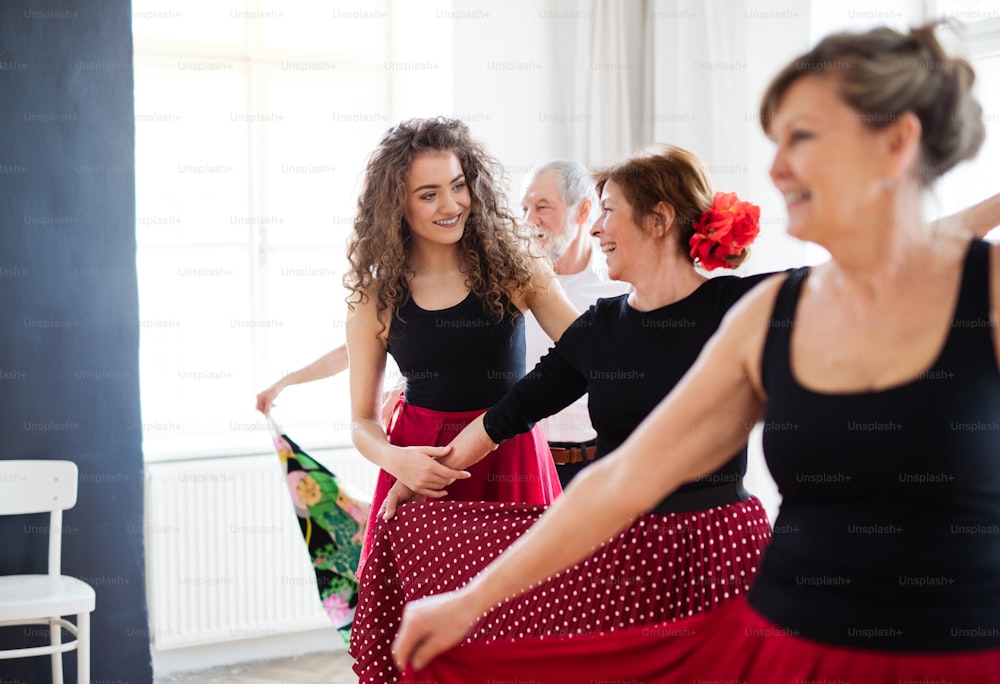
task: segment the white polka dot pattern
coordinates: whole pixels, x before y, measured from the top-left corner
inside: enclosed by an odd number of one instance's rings
[[[755,497],[744,502],[692,513],[644,516],[586,560],[486,615],[468,636],[468,643],[531,637],[560,638],[669,621],[703,612],[746,592],[755,576],[762,552],[771,536],[765,509]],[[546,509],[542,505],[438,501],[403,506],[393,521],[375,525],[372,550],[362,577],[350,648],[361,683],[398,681],[398,673],[392,664],[390,648],[407,601],[460,588],[519,537]]]

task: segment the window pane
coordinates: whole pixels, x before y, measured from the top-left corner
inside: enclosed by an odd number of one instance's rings
[[[308,0],[260,0],[262,20],[259,22],[262,42],[265,47],[289,50],[310,50],[347,55],[351,57],[376,58],[382,53],[388,17],[385,1],[357,0],[336,0],[332,2],[316,2]]]
[[[158,0],[132,0],[133,34],[137,43],[143,40],[223,44],[243,47],[246,39],[246,23],[247,13],[244,0],[172,0],[168,3]]]
[[[387,117],[387,89],[372,86],[384,73],[369,74],[365,71],[339,72],[289,72],[271,67],[260,71],[261,110],[276,118],[272,123],[260,124],[266,130],[261,138],[263,182],[266,188],[266,214],[271,220],[265,225],[268,246],[330,246],[342,249],[350,232],[361,174],[367,156],[390,124]]]
[[[263,329],[264,342],[264,383],[257,391],[290,372],[307,364],[345,342],[344,324],[346,307],[342,278],[346,262],[343,248],[280,249],[269,252],[264,290],[269,320],[277,321],[277,326]],[[306,427],[324,430],[323,443],[337,442],[350,443],[350,408],[347,375],[334,379],[295,387],[281,395],[276,415],[295,422],[297,431]]]
[[[389,72],[385,68],[388,28],[387,2],[284,2],[231,0],[209,3],[193,0],[168,4],[139,0],[134,3],[137,219],[140,312],[143,324],[140,339],[141,393],[146,456],[195,456],[270,450],[266,424],[254,408],[254,395],[285,374],[309,363],[344,341],[344,246],[352,224],[358,180],[366,157],[388,125]],[[349,443],[349,393],[345,376],[296,388],[282,395],[276,416],[291,424],[297,435],[315,445]]]
[[[141,395],[143,422],[147,428],[167,425],[171,429],[147,429],[144,440],[146,453],[150,456],[179,449],[205,452],[220,449],[247,448],[256,440],[256,451],[267,445],[238,429],[238,423],[246,421],[246,407],[252,404],[253,332],[268,322],[255,319],[248,294],[251,282],[246,248],[220,247],[186,248],[140,247],[137,254],[142,332],[140,339]]]
[[[935,10],[935,16],[944,16],[966,23],[1000,18],[1000,11],[995,0],[937,0]]]
[[[214,243],[246,243],[248,235],[247,225],[239,219],[248,215],[248,124],[246,120],[247,68],[239,62],[212,60],[227,67],[210,71],[193,71],[179,67],[175,59],[149,59],[139,63],[135,89],[136,123],[137,235],[141,244]]]

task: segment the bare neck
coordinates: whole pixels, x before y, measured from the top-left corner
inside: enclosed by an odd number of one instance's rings
[[[444,245],[436,243],[427,243],[414,241],[408,259],[408,265],[416,275],[442,274],[453,273],[460,270],[462,260],[460,247],[456,244]]]
[[[899,193],[892,202],[884,202],[882,211],[863,222],[859,220],[851,230],[846,230],[834,236],[823,245],[831,254],[830,270],[836,272],[840,280],[849,287],[872,294],[889,291],[885,287],[901,278],[917,275],[931,263],[935,256],[935,244],[945,238],[936,235],[924,219],[919,202],[919,190],[915,189],[908,193]]]
[[[644,268],[640,274],[629,281],[634,288],[629,297],[629,305],[640,311],[651,311],[677,302],[689,296],[708,279],[696,271],[694,266],[686,256],[674,253],[656,260],[654,265]]]

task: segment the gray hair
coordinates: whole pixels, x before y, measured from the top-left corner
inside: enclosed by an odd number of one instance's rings
[[[523,186],[527,188],[535,178],[544,173],[552,173],[556,176],[559,193],[565,203],[570,207],[575,207],[584,199],[590,199],[592,203],[592,212],[597,203],[594,179],[588,169],[578,162],[565,160],[555,160],[533,169],[526,178]]]

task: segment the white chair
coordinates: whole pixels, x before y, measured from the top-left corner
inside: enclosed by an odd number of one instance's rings
[[[0,515],[14,515],[50,512],[49,528],[48,574],[0,575],[0,627],[28,625],[48,625],[51,645],[0,650],[0,660],[51,655],[52,681],[56,684],[63,683],[62,653],[76,649],[78,682],[84,684],[90,682],[90,613],[95,610],[96,598],[94,589],[87,583],[61,573],[62,511],[76,506],[78,470],[74,462],[62,460],[0,460]],[[63,627],[77,638],[64,644],[61,637]],[[61,616],[76,615],[76,625]]]

